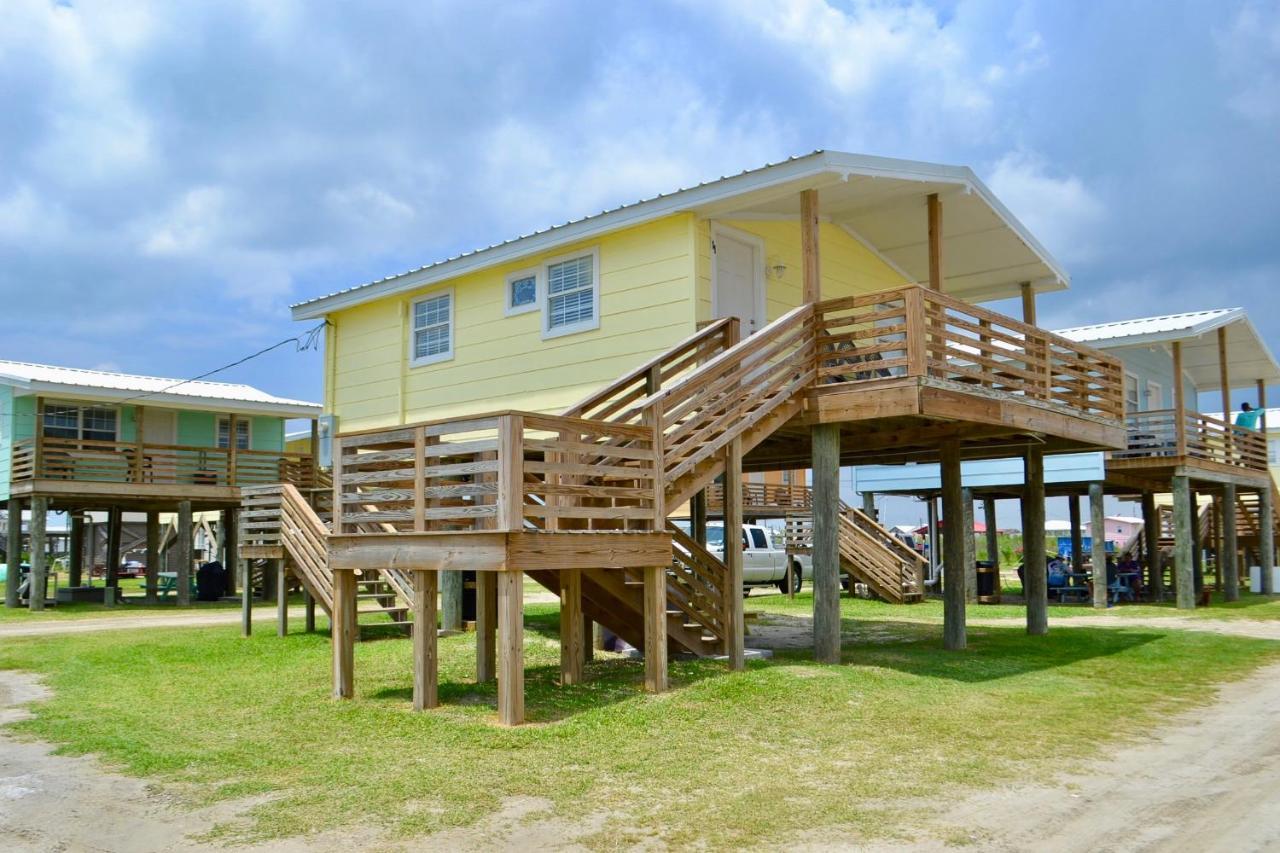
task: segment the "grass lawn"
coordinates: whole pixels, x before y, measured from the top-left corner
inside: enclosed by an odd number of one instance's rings
[[[90,753],[203,804],[211,799],[272,794],[244,820],[217,827],[212,836],[229,841],[267,839],[347,826],[376,826],[403,837],[474,823],[515,795],[547,798],[561,819],[601,817],[588,845],[613,848],[658,836],[673,848],[696,844],[718,849],[794,841],[794,833],[830,827],[876,836],[911,835],[914,815],[948,789],[1043,777],[1105,750],[1109,738],[1146,733],[1159,717],[1211,698],[1214,685],[1280,659],[1280,643],[1183,631],[1091,628],[1086,621],[1029,639],[1019,625],[973,628],[967,653],[941,651],[938,625],[901,620],[929,605],[872,612],[850,600],[846,629],[854,634],[841,666],[816,666],[805,652],[784,653],[734,674],[712,661],[673,661],[671,692],[655,697],[641,692],[643,663],[612,657],[590,663],[585,686],[558,688],[557,605],[530,605],[526,643],[528,725],[510,730],[495,726],[496,689],[472,684],[473,637],[462,635],[441,639],[441,709],[411,713],[411,644],[399,639],[361,643],[356,650],[356,699],[331,701],[328,636],[294,634],[282,640],[263,632],[245,641],[225,627],[129,632],[128,655],[90,635],[4,641],[0,666],[43,673],[54,694],[18,732],[62,744],[66,753]],[[786,609],[785,597],[753,598],[748,609]]]
[[[111,608],[101,603],[80,602],[59,604],[55,606],[48,606],[42,611],[33,612],[25,607],[13,609],[0,606],[0,623],[119,616],[169,615],[178,612],[236,609],[240,607],[240,601],[198,602],[194,601],[186,607],[179,608],[173,593],[153,605],[145,604],[142,599],[145,594],[145,580],[122,577],[119,582],[124,601]],[[274,601],[267,602],[255,601],[254,608],[272,608],[276,606]],[[297,593],[290,602],[301,606],[303,597]],[[2,602],[5,584],[0,581],[0,600]],[[95,579],[95,585],[102,586],[102,579]]]
[[[1156,604],[1120,604],[1108,609],[1096,609],[1087,603],[1057,604],[1050,600],[1048,611],[1050,621],[1067,618],[1085,619],[1103,614],[1139,618],[1164,617],[1185,617],[1210,620],[1246,620],[1267,621],[1280,620],[1280,596],[1264,596],[1242,591],[1238,602],[1224,603],[1220,594],[1213,594],[1211,606],[1192,610],[1179,610],[1171,600]],[[942,622],[943,604],[941,598],[931,598],[923,602],[907,606],[891,605],[883,602],[845,596],[840,599],[844,618],[887,618]],[[757,592],[747,599],[746,609],[766,609],[779,612],[812,614],[812,592],[807,588],[792,601],[777,593],[762,595]],[[967,617],[973,619],[1003,618],[1024,620],[1026,611],[1023,603],[1013,604],[969,604],[966,609]],[[1021,588],[1006,586],[1006,593],[1021,596]]]

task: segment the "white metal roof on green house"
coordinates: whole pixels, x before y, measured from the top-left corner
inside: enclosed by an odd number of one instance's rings
[[[195,407],[201,409],[254,414],[275,414],[285,418],[314,417],[320,414],[321,406],[310,402],[274,396],[250,385],[199,380],[186,380],[4,360],[0,360],[0,384],[12,385],[19,394],[37,394],[55,397],[60,394],[108,402]]]
[[[831,151],[819,151],[635,202],[455,256],[408,271],[304,301],[291,306],[294,320],[312,319],[382,297],[412,290],[677,213],[691,212],[711,216],[752,205],[759,209],[780,211],[798,202],[799,189],[817,188],[822,193],[837,194],[854,179],[892,190],[894,183],[929,187],[928,191],[954,191],[958,208],[944,216],[944,223],[963,222],[966,215],[996,220],[999,227],[944,230],[944,242],[969,241],[978,251],[956,251],[954,258],[966,257],[969,263],[991,261],[989,268],[973,271],[974,283],[957,289],[959,294],[976,301],[1016,296],[1016,286],[1028,281],[1038,293],[1067,288],[1070,279],[1055,259],[969,168]],[[864,230],[853,235],[896,267],[911,267],[903,274],[917,282],[926,279],[913,247],[891,239],[870,240]],[[943,263],[946,276],[960,279],[964,273],[953,263]],[[1010,251],[1018,255],[1016,264],[1006,263]],[[982,252],[981,240],[990,246]]]

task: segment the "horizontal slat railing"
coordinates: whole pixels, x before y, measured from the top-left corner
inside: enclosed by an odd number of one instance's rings
[[[781,514],[792,512],[809,512],[812,508],[812,490],[805,485],[761,483],[742,483],[742,502],[745,507],[766,507],[775,509]],[[722,484],[716,483],[706,487],[708,508],[717,511],[723,508],[724,490]]]
[[[25,439],[14,444],[13,480],[46,479],[152,485],[235,486],[266,485],[285,482],[307,489],[316,480],[311,455],[285,452],[242,450],[179,445],[46,437],[38,439]]]
[[[474,530],[542,530],[653,529],[661,526],[662,509],[655,427],[642,424],[633,425],[524,412],[503,412],[476,417],[427,423],[340,436],[336,440],[334,527],[336,533],[391,532],[452,532]]]
[[[1267,446],[1264,437],[1256,431],[1234,426],[1226,421],[1195,412],[1185,412],[1180,424],[1176,410],[1152,410],[1127,414],[1128,443],[1126,449],[1112,452],[1112,458],[1121,460],[1185,456],[1218,464],[1263,472],[1268,470]]]

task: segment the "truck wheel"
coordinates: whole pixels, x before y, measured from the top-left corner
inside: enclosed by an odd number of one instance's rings
[[[787,594],[791,592],[798,593],[801,591],[803,584],[802,569],[798,561],[793,561],[791,577],[793,588],[789,590],[786,575],[778,583],[778,587],[783,594]]]

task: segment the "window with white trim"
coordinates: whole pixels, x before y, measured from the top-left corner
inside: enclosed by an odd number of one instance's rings
[[[544,338],[599,328],[597,255],[594,251],[583,255],[549,263],[546,268],[546,297],[544,311]]]
[[[42,413],[43,435],[48,438],[62,438],[113,442],[117,440],[118,430],[118,413],[115,408],[102,406],[81,406],[72,404],[52,403],[44,403]]]
[[[245,418],[236,418],[236,438],[235,447],[239,450],[249,450],[251,442],[251,422]],[[219,416],[217,426],[217,433],[216,446],[221,449],[228,449],[230,445],[230,416]]]
[[[1125,373],[1124,378],[1124,387],[1125,407],[1126,413],[1131,413],[1138,412],[1140,408],[1139,381],[1136,375],[1129,373]]]
[[[410,362],[415,366],[447,360],[453,358],[453,291],[445,291],[413,302],[411,306],[411,343]]]
[[[509,275],[506,280],[506,293],[505,314],[509,316],[537,310],[539,301],[538,273],[534,270],[527,270]]]

